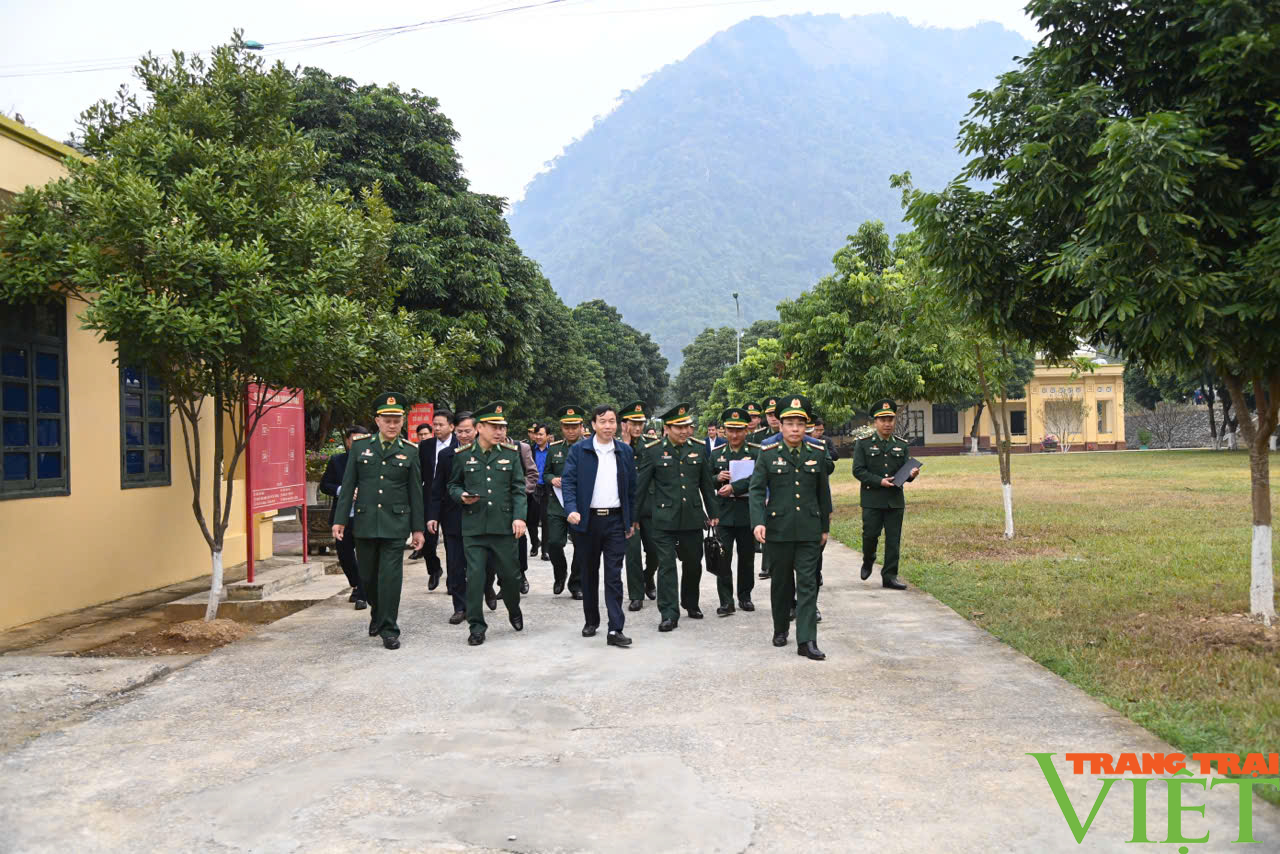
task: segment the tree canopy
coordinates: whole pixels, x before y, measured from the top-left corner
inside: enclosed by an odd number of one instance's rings
[[[651,411],[660,405],[668,385],[667,362],[650,336],[625,323],[617,309],[599,299],[582,303],[573,309],[572,316],[588,356],[600,366],[603,372],[605,400],[615,405],[624,405],[635,400],[643,400]],[[602,402],[598,399],[581,401],[585,405]]]
[[[708,399],[714,384],[738,358],[737,330],[731,327],[706,328],[682,350],[683,359],[673,387],[674,397],[679,401],[687,401],[697,408]],[[779,323],[775,320],[759,320],[743,331],[741,350],[743,354],[763,338],[774,338],[778,337]]]

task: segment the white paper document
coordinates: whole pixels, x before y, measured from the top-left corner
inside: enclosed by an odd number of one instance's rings
[[[751,459],[731,460],[729,464],[730,481],[735,482],[741,479],[748,478],[754,473],[755,461]]]
[[[564,507],[564,501],[562,491],[560,487],[554,486],[553,485],[553,489],[555,496],[560,503],[561,506]]]

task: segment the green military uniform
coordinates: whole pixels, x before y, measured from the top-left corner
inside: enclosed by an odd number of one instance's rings
[[[662,618],[659,630],[669,631],[678,625],[680,607],[684,607],[691,617],[700,618],[702,614],[698,603],[701,574],[702,533],[707,518],[703,510],[703,505],[715,512],[714,484],[705,447],[690,440],[678,445],[668,437],[647,444],[645,453],[637,468],[637,495],[644,495],[652,485],[652,537],[658,557],[657,590],[658,607]],[[689,404],[679,404],[663,415],[664,426],[676,426],[692,423]],[[677,586],[677,556],[684,572]]]
[[[483,590],[486,570],[491,557],[495,566],[503,600],[516,631],[523,629],[522,613],[519,606],[521,581],[513,527],[514,520],[525,518],[527,507],[524,472],[518,446],[511,443],[494,444],[485,450],[478,435],[476,440],[455,449],[450,479],[447,486],[450,496],[462,509],[462,529],[467,577],[466,610],[472,645],[482,644],[486,630]],[[498,401],[475,411],[476,424],[505,424],[505,403]],[[479,496],[479,500],[469,504],[463,501],[463,493]]]
[[[628,539],[625,562],[629,609],[633,611],[641,610],[645,597],[652,599],[656,597],[655,575],[658,563],[652,540],[652,501],[653,489],[651,484],[644,494],[638,493],[635,519],[639,524],[638,532]],[[643,401],[636,401],[623,408],[618,420],[644,422],[647,418]],[[642,436],[630,440],[638,472],[642,455],[646,453],[647,442]]]
[[[803,441],[794,449],[780,441],[767,443],[761,448],[749,488],[751,521],[753,528],[763,525],[766,530],[765,552],[773,571],[771,594],[775,646],[785,646],[789,625],[789,611],[794,600],[796,609],[796,637],[800,654],[813,658],[825,657],[816,647],[817,564],[823,535],[829,531],[831,504],[825,452]],[[795,395],[779,410],[782,418],[805,416],[808,410],[807,400]]]
[[[389,442],[376,432],[374,436],[352,442],[334,519],[348,520],[355,503],[354,536],[361,586],[371,607],[369,635],[380,635],[389,648],[397,648],[400,631],[397,622],[403,575],[403,556],[405,540],[413,533],[422,531],[424,513],[419,456],[415,448],[399,437]],[[404,415],[405,397],[396,393],[383,393],[374,406],[378,415]]]
[[[769,429],[767,423],[760,421],[755,429],[748,429],[747,441],[759,444],[770,435]],[[763,419],[763,413],[759,405],[755,403],[749,403],[746,407],[746,412],[749,418]]]
[[[754,587],[755,540],[752,534],[748,495],[749,477],[728,482],[734,494],[730,497],[717,496],[718,520],[717,535],[725,551],[726,569],[717,579],[717,588],[720,604],[717,613],[724,617],[734,612],[734,592],[732,565],[735,544],[737,546],[738,568],[736,591],[738,603],[745,610],[755,610],[751,595]],[[725,485],[719,478],[720,472],[729,472],[732,460],[757,460],[760,445],[745,441],[736,451],[727,442],[714,450],[711,455],[712,474],[718,491]],[[722,413],[721,420],[726,428],[745,429],[748,425],[746,411],[740,408],[729,408]]]
[[[853,474],[862,485],[860,490],[863,528],[863,561],[861,576],[864,580],[871,575],[881,531],[885,532],[885,549],[881,575],[884,586],[900,589],[903,585],[898,579],[900,538],[905,508],[905,498],[902,486],[886,487],[881,484],[883,478],[892,478],[910,458],[910,449],[907,442],[893,435],[883,440],[878,432],[856,441],[853,456]],[[895,414],[896,408],[892,400],[884,399],[871,409],[872,417]]]
[[[567,522],[567,512],[552,488],[548,499],[547,522],[544,540],[553,568],[554,590],[557,594],[563,590],[566,580],[571,594],[578,594],[581,589],[581,574],[579,570],[579,552],[575,538],[574,557],[571,568],[565,556],[565,547],[572,535]],[[550,443],[544,470],[544,482],[550,484],[554,478],[562,477],[569,450],[571,445],[562,438]],[[582,406],[569,405],[561,408],[558,415],[561,425],[583,423],[586,411]]]

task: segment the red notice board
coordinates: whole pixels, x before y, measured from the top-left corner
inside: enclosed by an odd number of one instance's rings
[[[408,414],[407,432],[410,441],[415,442],[417,438],[416,433],[418,426],[422,424],[431,424],[434,416],[434,405],[430,403],[420,403],[411,407]]]
[[[304,505],[306,501],[305,417],[302,391],[278,391],[250,386],[248,408],[252,413],[259,402],[268,409],[249,438],[246,454],[248,462],[248,512],[253,513]]]

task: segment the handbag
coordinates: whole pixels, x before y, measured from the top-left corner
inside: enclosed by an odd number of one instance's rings
[[[727,555],[723,546],[717,535],[716,527],[711,527],[707,535],[704,539],[704,554],[706,571],[718,577],[724,575],[728,569]]]

